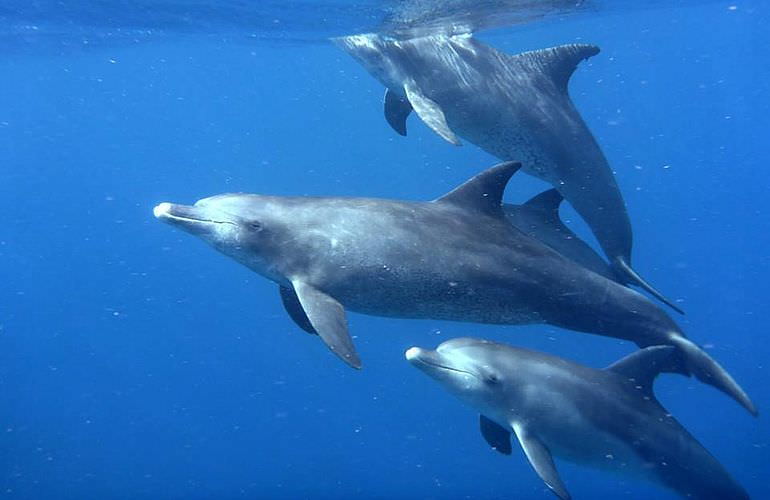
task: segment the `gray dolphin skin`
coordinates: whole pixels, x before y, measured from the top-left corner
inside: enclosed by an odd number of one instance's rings
[[[352,56],[388,89],[385,98],[385,117],[396,132],[406,136],[406,120],[412,109],[437,135],[458,146],[462,137],[502,160],[520,160],[524,171],[553,185],[587,222],[609,260],[615,272],[624,282],[639,286],[680,313],[680,309],[637,274],[631,267],[632,231],[625,204],[613,174],[598,144],[568,96],[568,82],[579,62],[599,53],[597,46],[572,44],[514,55],[505,54],[466,35],[434,35],[398,40],[375,34],[364,34],[333,39],[337,44]]]
[[[550,189],[537,195],[521,205],[509,204],[503,204],[503,210],[506,217],[517,229],[547,245],[558,252],[590,270],[607,278],[625,284],[614,272],[607,262],[563,223],[559,215],[559,207],[564,197],[555,189]]]
[[[687,372],[676,349],[668,346],[655,346],[640,350],[602,370],[594,369],[551,355],[478,339],[460,338],[444,342],[434,351],[413,347],[406,351],[407,360],[467,404],[479,411],[482,435],[492,448],[504,454],[511,454],[511,434],[515,435],[536,473],[559,498],[567,500],[570,496],[556,469],[552,456],[561,457],[572,462],[653,481],[677,492],[685,498],[705,500],[748,499],[748,495],[715,458],[662,407],[653,394],[653,381],[660,372]]]
[[[683,353],[689,373],[729,394],[752,413],[757,412],[747,395],[721,366],[699,347],[687,339],[673,320],[645,296],[587,269],[516,229],[508,222],[502,209],[504,187],[521,164],[508,162],[486,170],[432,203],[368,198],[266,196],[253,194],[225,194],[200,200],[191,206],[162,203],[154,208],[155,217],[199,237],[242,264],[278,284],[286,310],[302,329],[318,335],[336,355],[357,369],[361,364],[347,328],[346,309],[375,316],[434,319],[495,324],[546,323],[569,329],[629,340],[640,346],[673,345]]]

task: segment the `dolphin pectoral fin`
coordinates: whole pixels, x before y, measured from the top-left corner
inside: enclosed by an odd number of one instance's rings
[[[407,136],[406,121],[413,108],[409,101],[388,89],[385,94],[384,101],[384,114],[387,122],[396,132],[402,136]]]
[[[317,335],[317,331],[314,329],[303,308],[294,290],[283,286],[279,286],[281,299],[285,309],[291,318],[300,328],[309,333]]]
[[[512,452],[512,447],[510,437],[510,431],[501,426],[483,415],[480,415],[480,426],[481,434],[489,445],[496,451],[505,455],[510,455]]]
[[[524,425],[517,423],[513,423],[512,426],[517,437],[530,463],[538,475],[553,492],[562,500],[569,500],[571,496],[562,482],[554,463],[550,452],[543,442],[528,431]]]
[[[357,369],[361,369],[361,362],[348,331],[346,316],[343,306],[333,298],[312,286],[298,280],[293,280],[292,284],[298,300],[312,327],[318,334],[330,350],[349,365]]]
[[[696,344],[679,334],[672,334],[670,338],[671,345],[677,347],[683,356],[685,365],[690,373],[702,382],[713,386],[733,398],[754,416],[758,415],[757,408],[745,392],[729,373]]]
[[[507,184],[510,179],[521,167],[521,163],[515,162],[504,162],[483,171],[445,195],[434,201],[438,203],[450,203],[459,207],[476,210],[498,217],[504,217],[502,206],[502,198]]]
[[[684,314],[684,311],[663,295],[633,270],[627,262],[622,258],[617,258],[613,260],[613,269],[620,274],[622,281],[638,286],[656,298],[656,299],[665,304],[680,314]]]
[[[447,124],[445,115],[439,106],[433,101],[427,97],[412,83],[408,83],[404,87],[408,101],[422,121],[441,137],[452,144],[458,146],[462,145],[459,139],[452,131]]]

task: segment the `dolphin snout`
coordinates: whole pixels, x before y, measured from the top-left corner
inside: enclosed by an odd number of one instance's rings
[[[226,222],[217,220],[206,211],[197,207],[163,202],[153,208],[153,215],[158,219],[166,223],[196,235],[202,235],[210,233],[214,226]]]
[[[153,214],[156,218],[170,222],[194,221],[199,222],[204,222],[208,220],[205,213],[195,207],[167,202],[163,202],[153,208]]]
[[[417,360],[423,352],[422,348],[416,347],[412,347],[408,349],[407,349],[405,353],[405,356],[407,360],[411,362],[412,361]]]
[[[159,204],[153,208],[153,215],[157,218],[161,218],[169,215],[173,205],[167,202],[164,202]]]

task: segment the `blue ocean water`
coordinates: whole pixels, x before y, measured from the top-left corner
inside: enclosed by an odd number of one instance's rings
[[[98,2],[9,1],[0,6],[0,221],[0,496],[11,498],[550,498],[519,450],[507,458],[492,452],[478,434],[477,416],[404,361],[403,350],[414,345],[432,347],[454,336],[478,336],[543,350],[600,368],[636,348],[629,343],[541,326],[508,327],[348,316],[365,368],[358,373],[332,357],[318,339],[301,332],[284,313],[275,285],[153,218],[152,207],[163,200],[185,203],[226,191],[298,195],[348,195],[431,200],[497,160],[469,144],[454,149],[413,118],[408,139],[395,135],[381,117],[382,86],[326,38],[396,25],[422,5],[430,13],[463,8],[449,2],[201,2]],[[659,399],[757,499],[770,497],[766,478],[770,456],[767,312],[770,234],[766,204],[770,163],[769,4],[760,0],[691,2],[642,9],[628,1],[583,3],[574,11],[559,1],[520,13],[518,25],[481,32],[479,38],[510,53],[577,41],[598,44],[603,52],[580,66],[571,83],[571,94],[615,170],[635,228],[634,267],[687,311],[679,324],[733,374],[760,407],[756,420],[722,394],[692,379],[665,375],[656,384]],[[561,474],[574,498],[677,498],[657,486],[559,462]],[[545,185],[521,174],[509,187],[506,199],[521,203]],[[563,211],[574,227],[587,234],[574,212]]]

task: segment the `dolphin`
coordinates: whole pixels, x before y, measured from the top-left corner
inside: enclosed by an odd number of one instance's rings
[[[398,40],[377,34],[361,34],[333,39],[387,88],[385,99],[385,118],[397,133],[406,136],[406,119],[412,110],[436,133],[450,143],[459,145],[461,136],[501,160],[522,160],[524,171],[553,185],[586,221],[609,260],[615,273],[626,283],[637,285],[678,312],[683,312],[635,272],[631,266],[632,230],[624,201],[611,169],[597,142],[576,109],[568,94],[568,82],[579,62],[599,53],[599,48],[592,45],[572,44],[513,55],[502,53],[466,34],[449,36],[441,34]]]
[[[687,373],[675,348],[668,346],[654,346],[637,351],[602,370],[590,368],[561,358],[538,352],[473,338],[459,338],[444,342],[434,351],[413,347],[406,351],[406,358],[413,365],[437,381],[451,393],[480,412],[481,433],[490,446],[498,452],[509,455],[512,451],[510,435],[514,434],[536,473],[559,498],[567,500],[570,496],[551,457],[560,457],[576,463],[651,480],[675,491],[685,498],[705,500],[748,499],[748,494],[723,467],[656,399],[653,393],[653,381],[660,372]]]
[[[507,182],[521,165],[510,161],[486,170],[433,202],[420,202],[367,198],[318,197],[284,197],[249,194],[225,194],[202,199],[191,206],[163,203],[154,208],[156,218],[198,236],[223,253],[278,284],[285,309],[303,330],[317,334],[336,355],[355,368],[362,366],[347,328],[346,309],[375,316],[448,320],[496,324],[522,324],[541,323],[633,341],[640,346],[673,345],[683,352],[690,373],[727,393],[754,414],[754,405],[732,377],[703,350],[686,338],[675,322],[645,296],[588,270],[510,225],[502,209],[502,196]]]
[[[597,254],[586,242],[581,239],[563,223],[559,216],[559,207],[564,197],[555,189],[549,189],[535,196],[523,204],[503,204],[503,210],[507,219],[519,230],[547,245],[558,252],[596,273],[625,285],[623,281],[613,270],[604,259]]]

